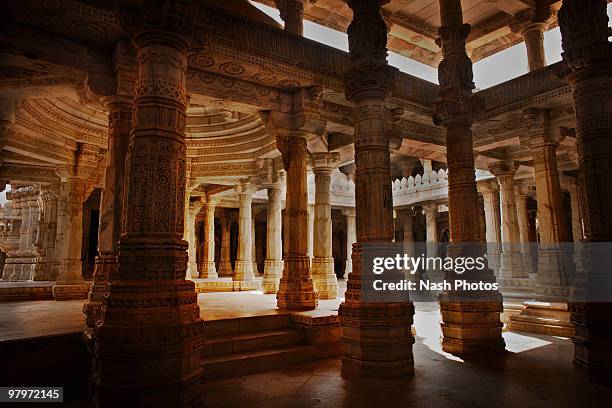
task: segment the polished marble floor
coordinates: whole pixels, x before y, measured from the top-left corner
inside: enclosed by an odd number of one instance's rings
[[[275,371],[205,384],[205,406],[212,408],[300,408],[433,407],[525,407],[544,408],[607,407],[612,399],[612,390],[591,383],[574,369],[572,363],[573,344],[570,339],[557,337],[509,332],[503,332],[507,351],[503,356],[478,359],[464,359],[442,352],[440,346],[439,312],[436,305],[418,303],[416,307],[415,322],[417,335],[414,347],[415,375],[409,378],[390,380],[371,380],[347,381],[340,376],[340,359],[313,362]]]
[[[442,352],[440,348],[439,312],[436,303],[417,303],[415,316],[416,342],[414,346],[415,377],[393,380],[346,381],[340,377],[340,359],[335,359],[302,364],[293,367],[270,372],[204,384],[207,407],[219,408],[246,407],[266,408],[337,407],[529,407],[605,407],[612,399],[612,390],[592,384],[574,370],[571,362],[573,347],[571,339],[510,332],[503,332],[508,352],[501,357],[478,359],[464,359]],[[24,337],[31,337],[79,331],[83,329],[82,301],[50,301],[0,303],[0,341]],[[229,293],[205,293],[199,295],[202,319],[211,320],[276,313],[274,295],[264,295],[259,292],[233,292]],[[305,312],[316,315],[336,314],[340,300],[322,300],[317,311]]]

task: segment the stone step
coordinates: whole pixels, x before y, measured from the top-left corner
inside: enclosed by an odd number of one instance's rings
[[[255,351],[203,358],[202,365],[204,372],[204,381],[214,380],[274,370],[296,363],[315,359],[318,357],[314,346],[306,345],[292,345],[287,346]]]
[[[276,348],[303,343],[305,339],[302,333],[293,329],[283,329],[279,330],[275,330],[243,334],[231,336],[220,336],[206,339],[202,357],[215,357],[235,353],[241,353]]]
[[[279,314],[256,316],[251,316],[238,318],[204,321],[205,337],[210,338],[225,336],[234,336],[238,335],[265,331],[287,329],[292,328],[292,323],[290,314],[286,313],[279,313]]]

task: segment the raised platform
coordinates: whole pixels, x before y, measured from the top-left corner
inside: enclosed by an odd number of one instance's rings
[[[252,281],[234,281],[230,278],[200,279],[197,278],[192,280],[195,284],[196,293],[221,292],[257,291],[262,290],[262,281],[260,277]]]
[[[53,299],[52,288],[54,282],[48,281],[29,281],[25,282],[21,281],[14,282],[2,281],[0,284],[0,302],[28,301],[37,300],[46,300]]]

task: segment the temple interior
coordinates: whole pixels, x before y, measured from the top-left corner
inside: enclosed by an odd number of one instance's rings
[[[536,407],[607,406],[612,396],[612,271],[600,256],[612,249],[612,155],[612,89],[611,0],[25,0],[3,4],[0,39],[0,304],[0,386],[63,386],[66,407],[368,407],[381,405],[455,407],[498,405]],[[476,300],[446,289],[425,300],[415,294],[373,298],[367,287],[378,275],[367,262],[371,253],[391,248],[416,256],[451,257],[473,253],[487,259],[482,270],[470,270],[465,279],[496,285]],[[474,64],[493,60],[513,49],[524,57],[526,73],[480,89],[475,83]],[[305,36],[305,27],[318,27],[346,39],[347,51]],[[544,35],[560,32],[560,60],[549,64]],[[445,280],[451,272],[436,267],[413,271],[414,279]],[[437,83],[389,63],[392,58],[437,75]],[[506,72],[501,63],[489,75]]]

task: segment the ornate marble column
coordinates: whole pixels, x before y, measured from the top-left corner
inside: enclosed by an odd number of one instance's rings
[[[284,30],[302,36],[303,34],[304,4],[307,0],[276,0],[276,5],[280,13],[280,18],[285,22]]]
[[[40,193],[38,198],[40,211],[38,233],[34,245],[36,249],[36,263],[34,273],[33,280],[38,281],[49,281],[56,280],[59,263],[56,252],[56,237],[58,210],[57,194],[59,190],[59,186],[41,186]]]
[[[83,311],[86,317],[86,324],[90,329],[100,320],[103,305],[108,294],[108,285],[118,278],[117,250],[121,232],[121,222],[124,193],[123,189],[125,180],[125,164],[131,127],[131,118],[132,102],[131,98],[123,96],[109,96],[102,99],[102,105],[109,113],[109,127],[108,156],[104,179],[104,189],[101,197],[98,236],[98,254],[95,259],[93,282],[88,301],[84,306]]]
[[[374,279],[374,271],[365,268],[361,260],[362,254],[366,249],[379,248],[384,251],[391,247],[394,233],[390,167],[389,128],[390,115],[385,106],[385,101],[397,70],[387,65],[387,27],[381,15],[381,2],[369,0],[349,0],[348,4],[353,12],[353,18],[348,28],[350,64],[345,76],[345,96],[354,103],[353,117],[355,126],[354,139],[356,172],[355,183],[357,241],[353,246],[352,262],[354,271],[348,275],[347,288],[344,301],[339,308],[342,330],[342,376],[350,378],[373,377],[385,377],[389,378],[412,375],[414,371],[412,348],[414,341],[411,331],[414,312],[413,304],[407,299],[402,302],[368,302],[364,292]]]
[[[196,227],[196,216],[202,211],[203,204],[199,199],[198,201],[189,203],[186,213],[185,221],[186,239],[188,243],[188,264],[186,276],[186,279],[198,278],[200,274],[197,262],[197,250]]]
[[[292,94],[285,94],[282,105],[284,110],[280,112],[270,112],[269,117],[275,128],[277,146],[282,155],[283,166],[286,173],[286,192],[284,226],[286,237],[284,250],[284,267],[277,294],[277,304],[279,308],[288,309],[315,309],[318,303],[317,296],[311,275],[310,262],[307,252],[308,230],[307,209],[308,205],[307,188],[307,163],[308,155],[306,139],[308,134],[304,129],[305,122],[304,103],[311,98],[310,91],[306,89],[301,89]]]
[[[256,191],[254,186],[248,183],[244,183],[236,186],[236,190],[239,196],[239,229],[237,255],[233,277],[233,281],[253,281],[255,277],[254,275],[251,251],[252,239],[252,229],[251,225],[252,221],[252,196]]]
[[[339,153],[313,153],[312,156],[315,181],[315,194],[313,236],[313,248],[312,277],[320,299],[335,299],[338,291],[338,284],[334,269],[334,260],[332,254],[332,230],[331,207],[331,172],[337,166],[339,159]]]
[[[58,202],[57,240],[56,245],[59,251],[60,266],[56,283],[52,288],[53,295],[56,300],[86,299],[89,287],[84,281],[82,274],[81,252],[83,231],[83,204],[94,187],[88,180],[97,165],[96,152],[91,148],[80,145],[77,149],[74,166],[66,166],[59,169],[62,180]]]
[[[231,241],[230,230],[231,220],[226,209],[221,214],[221,245],[220,256],[219,269],[218,273],[219,277],[232,277],[233,273],[231,262]]]
[[[580,188],[584,191],[583,200],[584,239],[587,243],[612,242],[612,213],[610,206],[612,195],[609,188],[612,177],[612,152],[610,148],[610,137],[612,133],[612,96],[610,78],[612,66],[612,48],[608,39],[609,33],[606,0],[564,0],[557,16],[562,36],[563,58],[568,68],[566,79],[572,85],[576,116],[576,132],[580,169]],[[609,268],[599,268],[587,264],[594,258],[587,253],[582,257],[585,269],[580,270],[575,303],[571,302],[571,319],[577,331],[573,339],[575,346],[574,364],[589,375],[592,380],[607,384],[612,384],[612,355],[610,326],[612,328],[612,304],[583,301],[587,287],[598,281],[609,282]],[[596,244],[592,246],[584,249],[595,251]],[[603,251],[610,251],[605,245]]]
[[[283,272],[282,241],[282,201],[282,195],[281,182],[267,188],[268,201],[266,234],[267,239],[266,246],[266,257],[262,285],[264,293],[268,294],[277,293],[279,286],[279,282]]]
[[[494,180],[487,180],[477,183],[477,190],[482,194],[485,217],[486,229],[486,240],[488,260],[490,268],[497,272],[500,263],[501,243],[501,226],[500,203],[499,184]]]
[[[203,248],[201,256],[201,264],[199,278],[206,279],[213,279],[219,277],[216,271],[215,258],[215,237],[214,222],[215,208],[217,203],[214,199],[208,198],[206,202],[202,203],[202,210],[204,218],[204,223],[203,227],[204,231]]]
[[[95,405],[101,407],[116,406],[118,400],[125,406],[190,407],[201,405],[201,350],[203,346],[203,328],[194,283],[185,279],[188,259],[188,243],[183,240],[184,230],[186,172],[186,149],[185,136],[186,112],[189,102],[185,87],[188,49],[190,45],[185,31],[193,26],[190,17],[194,15],[193,3],[177,3],[170,0],[152,3],[143,9],[122,6],[121,22],[132,37],[137,50],[137,68],[132,128],[126,162],[126,177],[122,232],[118,248],[119,279],[111,284],[103,320],[94,328],[93,343],[90,347],[95,359],[93,376]]]
[[[526,297],[531,290],[528,271],[525,269],[521,249],[519,226],[514,189],[515,189],[514,176],[518,166],[513,162],[497,162],[489,166],[492,173],[496,176],[500,189],[501,223],[502,226],[501,231],[502,235],[501,246],[500,263],[498,273],[498,282],[501,290],[505,297]]]
[[[314,244],[314,224],[315,214],[314,205],[308,204],[307,207],[307,253],[309,258],[309,262],[312,264]]]
[[[437,230],[437,220],[438,204],[432,203],[422,205],[425,213],[426,229],[426,242],[431,243],[438,243]]]
[[[347,228],[347,247],[346,251],[347,257],[345,267],[345,272],[343,276],[344,279],[348,279],[348,276],[353,270],[352,260],[353,246],[357,241],[356,234],[356,214],[355,209],[351,208],[341,210],[344,216],[345,216]]]
[[[15,255],[13,262],[15,262],[13,273],[9,280],[18,281],[26,281],[31,280],[34,274],[36,252],[34,245],[35,239],[38,233],[39,223],[39,208],[38,204],[39,186],[34,185],[17,189],[16,194],[19,202],[21,221],[19,240],[19,248]]]
[[[583,239],[582,222],[581,218],[579,200],[578,183],[576,179],[572,178],[568,178],[566,184],[570,195],[571,209],[572,231],[572,237],[574,242],[578,242]]]
[[[529,236],[529,223],[527,209],[527,192],[522,188],[515,186],[515,198],[517,213],[517,218],[519,233],[520,241],[522,244],[522,249],[524,253],[530,253]]]
[[[448,165],[450,242],[449,256],[483,256],[484,249],[478,249],[484,238],[480,236],[478,217],[478,196],[475,183],[472,125],[477,113],[483,109],[484,102],[471,91],[475,88],[473,81],[472,64],[465,51],[465,43],[471,26],[464,24],[460,0],[440,0],[441,25],[439,43],[442,47],[444,58],[438,69],[440,88],[439,98],[434,104],[434,122],[446,128],[447,161]],[[501,353],[504,349],[504,341],[501,335],[502,324],[499,315],[502,311],[502,298],[499,292],[487,292],[453,293],[443,292],[439,298],[442,317],[442,347],[444,351],[463,354]],[[495,278],[491,269],[486,268],[482,271],[467,271],[461,278],[486,282],[494,282]],[[478,298],[468,302],[457,301],[454,295]]]
[[[524,40],[526,46],[529,71],[534,71],[546,67],[546,59],[544,45],[544,33],[548,28],[548,20],[551,16],[551,12],[549,8],[536,11],[531,8],[516,14],[517,22],[510,26],[512,31],[520,35]]]
[[[251,223],[251,258],[253,266],[252,268],[253,270],[254,275],[259,275],[257,260],[256,234],[256,218],[253,216]]]

